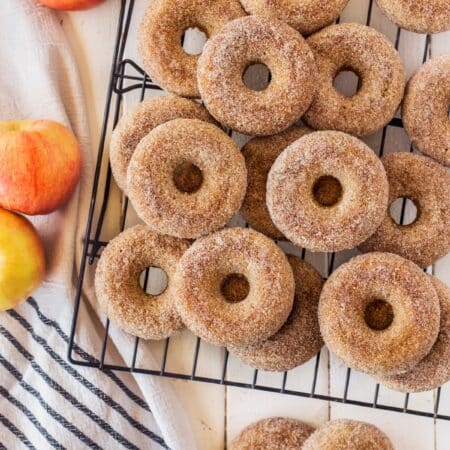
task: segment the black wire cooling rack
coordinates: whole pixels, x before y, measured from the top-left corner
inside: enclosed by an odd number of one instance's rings
[[[112,178],[105,150],[109,130],[115,126],[121,114],[121,106],[125,96],[131,93],[138,94],[141,101],[149,90],[162,90],[152,82],[141,67],[131,59],[124,58],[127,39],[129,35],[135,4],[135,0],[122,0],[118,21],[118,25],[99,147],[93,187],[78,281],[68,353],[68,359],[74,364],[104,370],[113,370],[218,384],[284,394],[398,412],[450,421],[450,411],[442,411],[442,392],[449,390],[448,386],[435,390],[431,396],[432,400],[417,408],[413,398],[414,394],[380,393],[384,388],[373,382],[373,390],[361,396],[357,391],[361,375],[348,368],[340,368],[342,386],[322,389],[321,371],[324,365],[330,370],[330,359],[327,352],[324,348],[301,374],[301,383],[292,385],[292,379],[299,376],[297,372],[292,371],[281,374],[277,382],[264,382],[267,378],[257,370],[248,370],[248,379],[233,376],[230,372],[230,356],[226,350],[217,348],[214,350],[220,361],[217,376],[205,376],[199,372],[199,359],[200,349],[209,345],[197,338],[194,342],[189,370],[168,370],[167,365],[169,346],[173,338],[165,340],[159,353],[161,357],[159,367],[147,367],[137,364],[138,347],[149,344],[136,338],[130,350],[130,365],[116,365],[107,363],[107,346],[111,324],[107,319],[98,357],[88,361],[76,359],[77,347],[77,328],[83,327],[80,311],[80,303],[85,301],[82,294],[86,273],[94,271],[95,262],[107,242],[100,240],[101,234],[109,204],[109,199],[112,186]],[[400,118],[395,118],[382,130],[378,153],[382,155],[385,149],[386,135],[390,129],[403,128]],[[125,228],[129,200],[125,199],[122,206],[120,230]],[[337,259],[335,254],[329,254],[327,274],[333,271]],[[430,35],[424,38],[423,61],[427,60],[430,44]],[[370,25],[373,11],[373,1],[369,0],[365,24]],[[402,31],[397,28],[394,45],[398,48]],[[102,168],[108,164],[104,185],[100,183]],[[402,223],[405,216],[406,203],[404,200],[399,215]],[[300,256],[305,257],[306,251],[302,250]],[[148,282],[148,270],[144,282]]]

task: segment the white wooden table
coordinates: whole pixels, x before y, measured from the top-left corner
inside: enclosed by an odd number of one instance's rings
[[[201,449],[215,450],[223,448],[244,426],[260,418],[277,415],[295,417],[317,426],[330,418],[346,417],[370,421],[377,425],[390,436],[397,449],[414,450],[450,450],[450,422],[435,422],[431,419],[309,399],[206,384],[181,381],[172,381],[182,403],[190,415]],[[95,152],[98,143],[109,73],[119,5],[119,0],[107,0],[102,6],[92,11],[60,14],[61,24],[65,29],[78,59],[88,106],[89,119]],[[403,32],[400,44],[405,64],[409,75],[419,66],[423,50],[423,36]],[[343,15],[343,21],[364,21],[367,9],[367,0],[351,0]],[[450,50],[450,33],[433,36],[431,46],[432,57]],[[392,40],[395,36],[395,27],[383,18],[375,6],[372,23]],[[435,274],[450,284],[450,257],[446,257],[433,268]],[[342,376],[342,366],[332,361],[328,375],[328,382],[333,390],[333,378]],[[148,0],[136,0],[136,16],[140,15]],[[425,393],[417,402],[427,405],[434,400]],[[402,145],[401,138],[388,143],[390,150],[399,150],[395,146]],[[364,384],[358,385],[358,378],[353,378],[354,388],[364,393]],[[443,399],[445,409],[450,415],[450,396]]]

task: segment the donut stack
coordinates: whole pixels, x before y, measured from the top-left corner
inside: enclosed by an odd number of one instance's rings
[[[346,5],[347,0],[304,2],[241,0],[154,0],[148,8],[140,29],[140,52],[148,76],[171,94],[144,101],[121,119],[111,138],[110,159],[113,176],[143,223],[125,231],[110,242],[98,262],[95,285],[99,303],[112,321],[129,333],[145,339],[162,339],[185,327],[208,342],[226,347],[246,364],[262,370],[286,371],[310,360],[324,344],[351,367],[370,374],[394,389],[409,391],[429,390],[450,380],[450,291],[443,283],[422,271],[450,251],[450,176],[444,165],[450,165],[450,54],[429,61],[411,79],[405,88],[405,72],[398,52],[382,34],[372,28],[357,24],[330,25]],[[450,28],[450,3],[434,0],[423,10],[414,7],[414,15],[408,15],[411,2],[378,0],[381,9],[395,22],[409,29],[432,32]],[[374,133],[391,121],[403,99],[403,124],[415,147],[427,156],[395,152],[379,158],[359,137]],[[285,255],[274,240],[284,240],[314,252],[334,252],[357,248],[364,253],[338,268],[325,282],[314,268],[297,256]],[[147,295],[139,285],[139,275],[148,267],[160,267],[168,277],[167,289],[158,295]],[[419,214],[413,223],[403,227],[391,218],[390,207],[398,198],[411,199]],[[192,26],[201,29],[209,38],[200,56],[186,53],[181,45],[183,33]],[[359,75],[359,88],[353,96],[344,96],[333,85],[336,76],[347,69]],[[253,64],[263,64],[271,74],[262,90],[247,87],[245,72]],[[253,136],[241,151],[225,130]],[[224,228],[238,212],[250,227]]]

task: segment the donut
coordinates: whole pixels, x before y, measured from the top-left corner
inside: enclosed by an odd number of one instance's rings
[[[399,225],[391,217],[388,209],[380,226],[370,238],[358,247],[364,252],[381,251],[395,253],[413,261],[421,267],[426,267],[447,254],[450,250],[450,175],[444,167],[427,157],[404,152],[396,152],[385,155],[382,159],[389,180],[389,204],[400,198],[408,198],[413,201],[417,208],[418,214],[416,220],[408,225]]]
[[[450,4],[448,0],[376,0],[379,7],[386,16],[397,25],[412,32],[431,34],[450,30]]]
[[[319,320],[322,336],[329,350],[346,363],[351,368],[371,374],[393,375],[410,370],[429,353],[437,338],[439,330],[440,309],[439,300],[428,275],[412,262],[394,254],[376,252],[355,257],[338,268],[327,280],[322,291],[319,304]]]
[[[441,281],[435,277],[430,276],[431,280],[439,298],[441,315],[440,318],[440,331],[436,342],[428,355],[422,360],[410,371],[401,374],[389,376],[379,377],[379,381],[386,386],[392,389],[403,392],[420,392],[432,390],[442,385],[450,380],[450,288]]]
[[[294,142],[281,153],[270,170],[267,182],[267,206],[275,226],[294,244],[315,251],[337,251],[352,248],[366,239],[378,228],[385,214],[388,198],[388,184],[385,172],[380,160],[368,146],[356,138],[337,131],[319,131],[307,135]]]
[[[102,309],[112,322],[130,334],[145,339],[164,339],[184,327],[176,310],[172,293],[172,282],[177,263],[189,246],[189,241],[176,238],[156,233],[144,225],[137,225],[126,230],[110,241],[102,253],[95,272],[95,290],[97,299]],[[140,287],[139,278],[142,272],[149,267],[158,267],[165,271],[168,278],[168,286],[160,295],[151,295],[147,293]]]
[[[278,19],[288,24],[304,35],[308,35],[332,23],[341,13],[350,0],[298,0],[294,1],[290,0],[241,0],[241,4],[249,14],[256,14],[271,19]]]
[[[395,450],[388,437],[379,429],[371,424],[364,422],[346,419],[331,420],[319,428],[307,439],[301,448],[304,450]]]
[[[294,280],[292,270],[286,257],[273,241],[260,233],[246,228],[227,228],[196,241],[179,261],[175,278],[176,294],[176,307],[183,321],[192,332],[206,341],[219,345],[248,345],[267,339],[278,331],[287,319],[293,306],[294,288]]]
[[[274,239],[284,239],[283,234],[276,228],[271,219],[266,203],[266,184],[269,171],[279,154],[289,145],[299,138],[313,130],[303,126],[294,126],[279,134],[268,137],[260,137],[251,139],[241,150],[246,162],[247,172],[247,191],[240,212],[245,221],[254,229],[261,232]]]
[[[197,119],[213,123],[216,123],[207,112],[205,108],[193,101],[173,95],[169,95],[145,100],[134,108],[127,114],[122,117],[112,134],[110,143],[109,154],[112,173],[119,187],[126,193],[126,178],[128,166],[134,151],[142,138],[146,136],[152,129],[161,124],[177,118],[186,118]]]
[[[281,329],[274,335],[261,343],[245,346],[239,346],[233,345],[228,347],[229,351],[249,366],[266,371],[287,371],[306,362],[319,352],[323,344],[318,323],[317,312],[320,294],[323,284],[323,280],[316,270],[309,264],[294,256],[287,256],[293,270],[295,285],[294,304],[288,319]]]
[[[286,129],[300,118],[310,105],[316,90],[316,68],[313,55],[305,41],[300,34],[283,22],[252,16],[247,16],[228,23],[223,29],[207,42],[198,63],[198,84],[201,96],[207,109],[219,122],[232,129],[248,135],[274,135]],[[245,85],[243,78],[246,69],[257,63],[264,64],[270,71],[271,79],[267,88],[261,91],[253,90]]]
[[[216,126],[196,119],[175,119],[158,126],[140,141],[130,161],[127,176],[128,195],[132,204],[140,218],[153,229],[161,233],[183,238],[196,238],[214,231],[224,226],[240,208],[244,197],[247,183],[245,161],[239,149],[232,139]]]
[[[203,32],[210,38],[216,34],[229,21],[245,15],[245,13],[238,0],[155,0],[148,6],[141,24],[139,34],[139,51],[144,68],[153,81],[168,91],[186,97],[199,97],[196,77],[197,69],[198,55],[188,54],[182,47],[183,33],[190,28],[197,28]]]
[[[246,427],[230,444],[229,450],[265,450],[269,449],[288,450],[296,450],[300,448],[304,442],[313,432],[314,428],[298,420],[294,419],[278,417],[273,417],[258,421]]]
[[[405,129],[413,144],[418,150],[445,165],[450,167],[450,122],[448,114],[450,102],[450,53],[429,61],[416,72],[408,82],[402,109],[402,116]]]
[[[337,130],[358,136],[372,134],[384,126],[393,118],[402,99],[405,85],[405,71],[399,54],[384,35],[372,28],[356,23],[347,23],[326,27],[306,40],[314,54],[318,70],[318,90],[310,108],[303,118],[312,128]],[[333,85],[334,78],[342,71],[353,71],[359,78],[359,89],[355,95],[348,97],[340,93]]]

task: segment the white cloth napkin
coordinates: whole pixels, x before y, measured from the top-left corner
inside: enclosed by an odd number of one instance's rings
[[[189,450],[195,448],[194,438],[187,418],[166,380],[151,377],[101,371],[72,365],[65,360],[74,298],[74,261],[84,231],[91,190],[93,166],[85,106],[75,60],[56,17],[50,10],[37,5],[35,0],[2,0],[0,8],[0,119],[39,118],[56,120],[71,128],[79,139],[83,152],[83,173],[78,191],[64,208],[50,215],[31,218],[45,244],[48,262],[48,270],[44,284],[30,299],[15,310],[0,314],[0,448],[69,448],[113,448],[142,449],[165,448]],[[75,352],[78,359],[92,361],[98,356],[102,331],[95,314],[83,304],[80,311],[82,327],[79,331]],[[109,345],[109,363],[124,364],[120,355],[130,350],[130,338],[115,330]],[[141,358],[152,358],[147,349],[142,349]],[[96,311],[95,298],[90,299]]]

